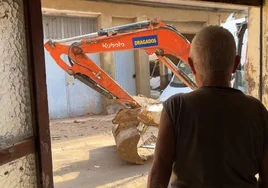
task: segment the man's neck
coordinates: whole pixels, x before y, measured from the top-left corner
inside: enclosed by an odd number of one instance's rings
[[[201,85],[201,87],[206,86],[211,86],[226,87],[231,87],[230,83],[222,82],[208,81],[207,82],[203,82]]]
[[[204,77],[200,79],[199,87],[207,86],[211,86],[226,87],[231,87],[230,79],[230,75],[229,75],[222,73],[217,73],[213,74],[209,76]]]

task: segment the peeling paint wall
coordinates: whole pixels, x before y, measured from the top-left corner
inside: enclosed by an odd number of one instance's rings
[[[267,57],[268,53],[268,0],[266,0],[264,1],[263,14],[263,34],[262,38],[263,42],[262,55],[263,60],[262,71],[262,99],[264,104],[268,109],[268,55]]]
[[[25,37],[25,28],[23,6],[23,0],[0,0],[0,63],[0,125],[0,148],[5,148],[25,139],[33,135],[31,107],[27,61],[27,50]],[[36,187],[35,172],[35,156],[30,156],[4,165],[0,167],[0,187]]]
[[[260,98],[259,94],[260,84],[260,32],[260,25],[259,27],[260,19],[260,8],[254,7],[250,8],[249,7],[248,28],[248,59],[245,68],[246,73],[245,74],[246,86],[246,90],[248,94],[255,97],[256,98]]]

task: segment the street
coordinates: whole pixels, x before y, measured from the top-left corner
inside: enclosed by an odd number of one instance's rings
[[[54,181],[56,188],[73,188],[114,187],[132,187],[139,188],[146,187],[147,176],[150,169],[152,160],[147,161],[145,165],[136,165],[126,162],[119,158],[116,152],[116,148],[111,131],[112,125],[111,121],[114,115],[107,116],[93,116],[64,120],[51,121],[51,132],[52,142]]]

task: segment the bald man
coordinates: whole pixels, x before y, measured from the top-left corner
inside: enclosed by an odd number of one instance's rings
[[[171,187],[182,188],[245,188],[268,187],[268,114],[266,109],[258,100],[230,87],[232,73],[235,73],[241,57],[236,55],[236,47],[234,39],[231,33],[227,30],[221,27],[215,26],[210,26],[201,30],[195,37],[191,45],[189,60],[189,64],[195,77],[196,82],[199,88],[191,93],[185,94],[178,94],[173,96],[163,103],[164,106],[161,117],[158,137],[152,169],[148,179],[148,188],[168,187],[172,171]],[[259,174],[259,180],[255,179],[255,174]]]

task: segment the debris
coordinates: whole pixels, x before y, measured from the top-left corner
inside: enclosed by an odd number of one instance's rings
[[[154,149],[155,149],[155,145],[142,145],[141,148]]]
[[[52,140],[60,140],[61,138],[61,136],[52,136]]]
[[[157,140],[156,136],[155,135],[151,135],[144,143],[144,147],[145,145],[149,146],[147,145],[152,146],[153,145],[154,147]]]

